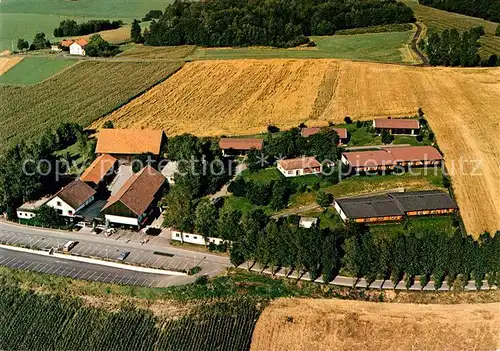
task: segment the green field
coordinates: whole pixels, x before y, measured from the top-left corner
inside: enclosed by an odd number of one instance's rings
[[[310,48],[298,48],[284,49],[260,47],[238,48],[197,48],[193,54],[188,57],[188,59],[230,59],[253,58],[257,59],[268,58],[332,58],[389,62],[397,63],[408,62],[414,62],[412,57],[408,55],[409,53],[408,44],[413,34],[410,30],[405,32],[394,32],[376,33],[353,35],[343,35],[324,37],[312,37],[317,46]]]
[[[38,83],[50,77],[64,69],[76,63],[76,60],[68,59],[61,59],[45,57],[34,57],[26,57],[18,64],[4,74],[0,76],[0,84],[21,85],[25,85]]]
[[[62,122],[76,122],[86,126],[102,116],[121,106],[151,87],[166,78],[182,66],[181,62],[118,62],[86,61],[77,64],[67,70],[62,74],[57,75],[38,84],[27,86],[0,86],[0,118],[2,122],[0,126],[0,138],[3,147],[12,142],[22,140],[28,140],[39,135],[41,130],[48,128],[53,128]]]
[[[12,49],[12,45],[16,51],[17,38],[23,38],[31,42],[36,32],[44,32],[49,40],[53,40],[53,31],[63,19],[73,19],[80,22],[95,19],[108,19],[113,20],[120,19],[127,23],[136,18],[141,19],[149,10],[154,9],[164,10],[171,0],[151,0],[147,1],[137,0],[80,0],[76,1],[58,0],[41,0],[37,1],[27,0],[2,0],[0,4],[0,50]]]
[[[482,46],[480,52],[482,56],[494,54],[500,55],[500,37],[495,37],[495,31],[498,24],[478,18],[445,11],[418,4],[418,0],[404,0],[402,1],[413,9],[417,20],[425,24],[428,29],[427,35],[436,32],[448,29],[454,28],[460,31],[466,31],[473,27],[482,26],[485,28],[486,35],[481,38],[480,42]]]

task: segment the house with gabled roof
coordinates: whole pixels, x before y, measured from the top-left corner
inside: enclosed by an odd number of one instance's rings
[[[376,134],[381,134],[384,130],[392,134],[399,135],[397,134],[408,135],[418,135],[420,130],[420,125],[419,121],[415,119],[403,118],[380,118],[373,120],[373,126]]]
[[[286,177],[293,177],[314,174],[321,174],[323,170],[323,167],[321,163],[317,161],[315,157],[298,157],[300,158],[286,159],[278,160],[277,165],[278,170]]]
[[[100,212],[105,215],[106,222],[111,224],[131,226],[139,229],[146,221],[155,208],[157,203],[161,198],[164,185],[166,181],[165,177],[151,166],[146,166],[127,180],[117,193],[111,196]]]
[[[88,44],[88,41],[82,38],[76,40],[71,44],[69,45],[69,49],[70,55],[72,55],[85,56],[86,54],[85,49]]]
[[[136,155],[145,154],[151,154],[157,157],[160,155],[162,146],[166,139],[166,137],[163,130],[119,129],[100,129],[97,135],[96,155],[108,154],[122,161],[131,161]]]
[[[64,187],[58,192],[48,201],[47,200],[46,205],[56,209],[57,213],[62,216],[73,218],[78,215],[78,212],[93,202],[95,198],[96,192],[94,189],[79,179],[77,179]]]
[[[111,178],[116,167],[117,163],[117,159],[109,154],[104,154],[97,157],[88,168],[84,171],[80,177],[80,181],[81,180],[89,185],[95,189],[99,187],[99,185],[105,183],[106,180]]]
[[[348,134],[348,130],[345,128],[320,127],[306,127],[301,129],[301,135],[306,138],[312,135],[314,135],[318,133],[323,129],[329,129],[333,130],[338,134],[339,140],[338,145],[344,145],[348,143],[349,139]]]

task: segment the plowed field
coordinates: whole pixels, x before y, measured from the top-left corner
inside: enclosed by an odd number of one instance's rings
[[[376,116],[392,116],[414,114],[419,106],[423,108],[445,155],[447,167],[452,171],[454,188],[467,229],[471,233],[478,234],[486,230],[493,232],[500,228],[500,69],[474,69],[428,68],[331,60],[258,60],[202,61],[189,63],[172,77],[94,125],[99,126],[107,119],[111,119],[116,127],[135,128],[163,128],[170,135],[188,132],[200,135],[218,135],[251,134],[264,131],[269,123],[284,128],[296,126],[301,122],[311,125],[327,121],[342,121],[346,115],[361,119],[370,119]]]
[[[491,350],[500,348],[500,337],[498,331],[500,320],[500,304],[420,305],[415,304],[379,303],[342,300],[331,300],[281,299],[275,301],[264,310],[257,323],[252,340],[251,350],[258,351],[284,350],[288,351],[301,350],[433,350]]]

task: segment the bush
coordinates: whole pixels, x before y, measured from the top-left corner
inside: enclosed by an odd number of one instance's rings
[[[315,191],[319,190],[320,189],[320,185],[319,181],[314,182],[311,186],[311,189]]]
[[[267,126],[267,131],[270,133],[276,133],[280,131],[281,130],[277,127],[271,124]]]
[[[422,142],[423,140],[423,136],[420,134],[416,136],[416,140],[419,142]]]
[[[351,117],[347,116],[344,118],[344,122],[347,124],[352,124],[353,121],[352,121]]]
[[[448,189],[449,189],[451,185],[449,177],[445,175],[443,175],[442,178],[443,187],[447,188]]]
[[[208,276],[206,275],[200,275],[202,276],[197,277],[195,281],[195,284],[198,285],[206,285],[208,282]]]
[[[393,142],[394,138],[395,137],[386,130],[383,130],[381,134],[381,139],[384,144],[389,144]]]
[[[428,136],[428,140],[430,141],[434,141],[435,135],[433,132],[429,132]]]
[[[146,232],[147,235],[157,236],[158,235],[162,232],[162,229],[158,228],[155,228],[151,227],[147,229]]]

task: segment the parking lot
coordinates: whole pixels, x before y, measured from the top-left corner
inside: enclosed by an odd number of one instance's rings
[[[132,248],[127,244],[132,241],[137,243],[152,238],[143,233],[137,232],[118,231],[118,232],[105,239],[105,243],[80,242],[70,250],[70,254],[79,256],[117,261],[120,255],[126,252],[130,253],[122,262],[145,267],[178,271],[187,270],[199,264],[200,258],[181,257],[168,252],[168,248],[161,250],[156,250],[147,249],[145,244],[144,249]],[[69,241],[65,239],[45,236],[41,235],[20,235],[16,232],[4,231],[0,233],[0,243],[25,247],[33,249],[48,251],[53,248],[61,252],[63,245]],[[98,236],[104,237],[103,233]]]

